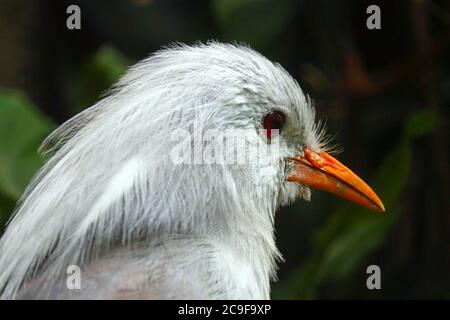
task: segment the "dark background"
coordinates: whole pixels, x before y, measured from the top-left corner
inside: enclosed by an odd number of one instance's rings
[[[286,261],[280,264],[279,281],[273,287],[273,298],[358,298],[367,299],[450,298],[450,200],[449,148],[450,60],[450,2],[434,0],[359,1],[231,0],[192,1],[172,0],[53,1],[0,0],[0,225],[4,225],[30,178],[43,162],[36,151],[43,138],[59,124],[93,103],[129,66],[157,49],[174,41],[192,43],[209,39],[244,42],[285,67],[315,101],[320,118],[326,119],[329,131],[343,151],[338,157],[372,185],[386,206],[386,214],[376,214],[323,193],[314,192],[311,203],[300,202],[279,212],[276,219],[277,241]],[[66,9],[72,3],[81,7],[81,30],[68,30]],[[381,30],[368,30],[366,7],[376,3],[381,9]],[[380,266],[382,290],[368,290],[366,268],[372,264]]]

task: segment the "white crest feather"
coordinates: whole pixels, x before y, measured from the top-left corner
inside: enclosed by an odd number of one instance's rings
[[[257,127],[263,114],[273,106],[285,106],[296,128],[289,131],[293,140],[319,147],[314,119],[314,111],[297,84],[286,71],[247,47],[212,43],[205,45],[188,46],[177,44],[156,53],[132,67],[104,99],[62,125],[46,139],[42,149],[50,158],[27,189],[0,243],[0,290],[2,299],[14,298],[23,284],[39,276],[51,278],[64,272],[67,265],[90,263],[112,248],[132,249],[135,243],[151,244],[162,239],[175,237],[187,245],[193,241],[208,239],[223,251],[223,265],[209,267],[223,270],[221,282],[229,291],[216,289],[217,297],[269,297],[269,279],[275,275],[277,252],[273,232],[273,218],[278,205],[289,201],[301,193],[307,198],[307,190],[283,182],[284,166],[282,159],[275,168],[278,175],[264,183],[254,173],[256,168],[231,168],[219,165],[172,165],[169,155],[175,143],[170,140],[172,130],[183,128],[190,130],[194,121],[200,121],[208,128]],[[253,266],[248,270],[242,267],[240,271],[253,275],[258,283],[248,284],[252,289],[236,289],[231,277],[226,277],[227,263],[236,271],[237,266]],[[236,264],[230,263],[233,250],[237,250],[244,261]],[[285,154],[295,150],[299,145],[286,143]]]

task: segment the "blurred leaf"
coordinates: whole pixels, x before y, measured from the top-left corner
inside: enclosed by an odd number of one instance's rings
[[[422,110],[417,110],[412,113],[406,125],[405,130],[405,136],[409,138],[418,137],[428,134],[436,127],[438,119],[436,113],[425,109],[420,109]]]
[[[293,12],[295,2],[288,0],[274,1],[276,0],[214,0],[212,3],[212,11],[226,40],[243,41],[250,44],[257,49],[267,48],[272,38],[282,30],[288,23]]]
[[[48,119],[44,118],[27,98],[20,91],[6,90],[0,90],[0,135],[2,138],[0,141],[0,193],[15,200],[18,199],[24,190],[30,179],[43,163],[37,152],[39,146],[41,142],[50,132],[53,126]]]
[[[300,269],[292,276],[288,282],[280,285],[279,290],[274,292],[274,297],[280,296],[292,298],[305,298],[310,299],[316,297],[318,288],[325,282],[342,280],[348,277],[360,267],[366,257],[375,249],[381,245],[402,211],[399,202],[400,197],[406,185],[411,166],[411,139],[430,132],[434,129],[436,123],[434,114],[427,111],[420,110],[412,113],[405,123],[403,137],[396,148],[386,156],[376,175],[373,185],[386,207],[386,213],[369,213],[366,209],[350,204],[345,204],[329,216],[323,226],[314,233],[312,255]]]
[[[15,206],[16,202],[17,199],[11,199],[13,198],[7,196],[2,192],[0,190],[0,226],[4,226],[13,210]],[[1,227],[0,229],[0,234],[1,232]]]
[[[86,63],[82,66],[79,79],[75,84],[72,94],[73,96],[71,100],[75,102],[75,111],[79,111],[88,107],[97,101],[100,95],[108,89],[125,73],[130,62],[124,55],[117,50],[108,46],[104,46],[99,49]]]

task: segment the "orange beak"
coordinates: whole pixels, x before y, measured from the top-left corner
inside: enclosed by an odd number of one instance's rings
[[[306,147],[304,149],[304,156],[297,156],[289,159],[294,162],[294,166],[289,175],[287,180],[303,184],[314,188],[332,193],[369,209],[381,212],[385,211],[384,205],[372,189],[360,178],[344,165],[324,151],[317,153]]]

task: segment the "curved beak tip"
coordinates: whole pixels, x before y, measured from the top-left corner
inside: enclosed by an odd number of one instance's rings
[[[289,159],[295,163],[288,177],[288,181],[291,181],[303,184],[313,188],[329,192],[353,202],[371,210],[379,212],[385,212],[385,208],[382,202],[373,190],[360,178],[336,159],[324,151],[317,152],[305,147],[303,156],[296,156]]]

